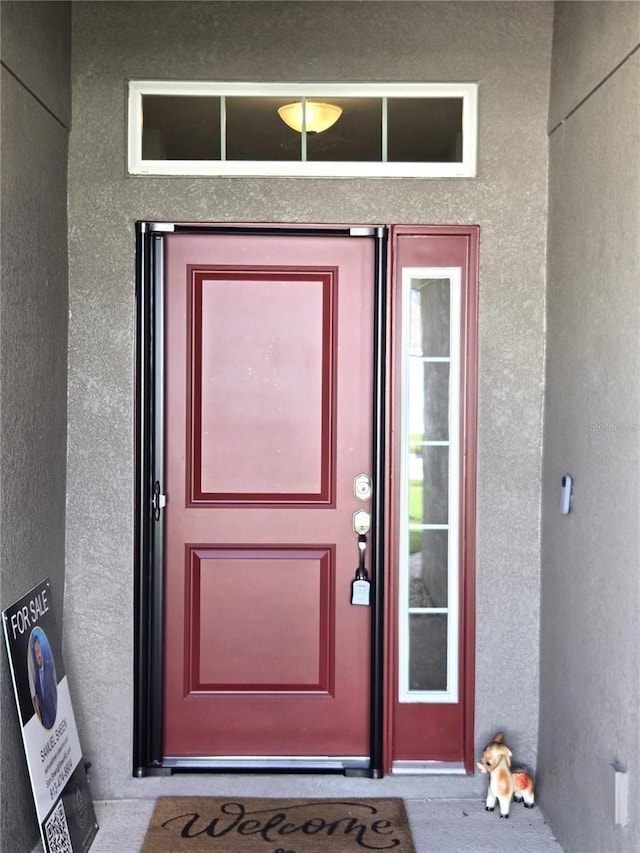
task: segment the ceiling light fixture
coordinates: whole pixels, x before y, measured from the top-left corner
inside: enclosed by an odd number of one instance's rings
[[[328,129],[338,120],[342,113],[342,109],[338,106],[326,103],[304,100],[304,122],[307,133],[319,133]],[[298,132],[302,132],[303,126],[303,103],[299,101],[281,106],[277,111],[281,119],[290,127]]]

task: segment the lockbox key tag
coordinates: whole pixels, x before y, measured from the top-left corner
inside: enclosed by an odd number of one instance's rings
[[[359,579],[355,579],[352,583],[351,605],[360,605],[369,606],[370,602],[370,584],[369,580]]]

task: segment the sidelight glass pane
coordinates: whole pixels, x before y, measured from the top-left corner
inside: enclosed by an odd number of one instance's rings
[[[410,323],[410,354],[431,357],[448,357],[450,353],[450,280],[442,279],[414,279],[411,284]]]
[[[409,685],[411,691],[447,691],[447,648],[448,618],[446,614],[418,614],[410,616],[409,629]]]
[[[221,155],[220,142],[220,98],[203,96],[144,95],[142,99],[142,158],[152,160],[219,160]]]
[[[448,599],[448,530],[427,530],[422,529],[412,531],[412,544],[409,562],[408,593],[409,608],[440,608],[447,607]]]
[[[403,293],[402,304],[402,427],[400,574],[400,702],[457,702],[457,666],[459,498],[460,300],[461,278],[458,268],[416,268],[402,270]]]
[[[462,126],[463,98],[389,98],[388,103],[388,160],[407,162],[462,162]],[[411,127],[411,132],[407,133],[407,127]]]
[[[409,481],[410,502],[410,524],[428,525],[440,525],[448,523],[449,473],[448,469],[449,457],[449,448],[444,446],[417,445],[410,454],[413,471]]]
[[[423,441],[447,441],[449,437],[449,381],[450,369],[448,363],[432,362],[411,358],[409,366],[409,414],[410,422],[420,426],[419,433],[412,433],[411,439]]]

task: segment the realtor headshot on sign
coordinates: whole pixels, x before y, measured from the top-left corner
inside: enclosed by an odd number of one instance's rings
[[[49,643],[45,633],[39,628],[35,628],[32,632],[29,643],[28,663],[29,679],[34,710],[44,728],[49,729],[53,727],[56,718],[57,706],[57,685],[55,664]]]

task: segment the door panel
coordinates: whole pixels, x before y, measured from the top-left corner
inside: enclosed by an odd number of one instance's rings
[[[330,584],[331,554],[328,550],[292,548],[287,551],[264,547],[251,550],[240,547],[192,551],[191,603],[195,624],[192,634],[197,642],[193,650],[190,681],[192,690],[241,691],[247,692],[288,690],[330,693],[329,662],[332,648]],[[239,585],[243,592],[243,607],[252,612],[252,654],[246,654],[246,627],[233,604]],[[296,622],[295,613],[306,613],[304,624]],[[209,611],[204,615],[198,607],[205,600]],[[209,649],[225,650],[224,654],[206,654]],[[268,599],[270,603],[268,611],[263,605]],[[295,629],[295,644],[290,640]]]
[[[188,440],[192,477],[191,502],[255,500],[259,497],[269,502],[328,502],[335,374],[333,354],[337,319],[335,311],[336,270],[284,272],[275,273],[269,270],[207,271],[193,269],[192,358],[189,366],[192,424]],[[303,390],[304,406],[300,405]]]
[[[165,476],[164,757],[278,756],[367,756],[369,751],[370,609],[350,604],[350,590],[358,560],[357,538],[352,530],[352,513],[364,505],[353,496],[353,476],[371,469],[374,240],[362,237],[175,233],[165,237],[166,342],[165,373]]]

